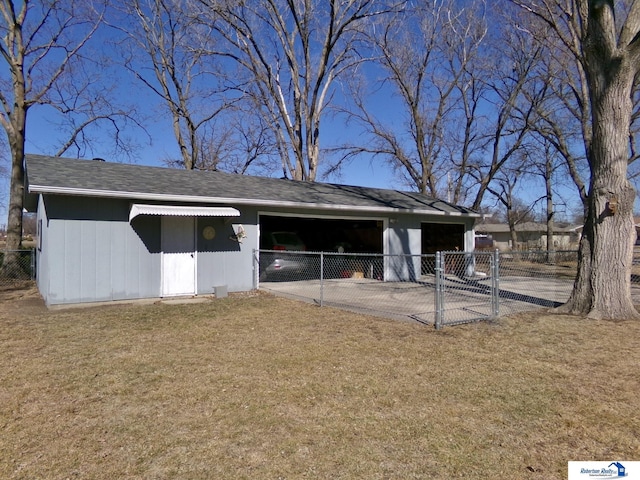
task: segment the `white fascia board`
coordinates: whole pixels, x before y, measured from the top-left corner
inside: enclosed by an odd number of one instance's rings
[[[87,196],[107,198],[121,198],[137,200],[147,200],[169,202],[204,203],[218,204],[223,203],[252,206],[269,207],[305,208],[314,209],[379,213],[416,214],[440,216],[479,217],[479,213],[448,212],[437,210],[408,209],[385,207],[374,207],[331,204],[305,203],[289,201],[277,201],[258,199],[214,197],[146,193],[87,189],[63,187],[55,187],[35,185],[29,185],[29,193],[42,193],[79,196]]]

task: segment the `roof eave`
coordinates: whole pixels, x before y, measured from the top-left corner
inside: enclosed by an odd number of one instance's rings
[[[297,208],[301,207],[324,210],[334,210],[382,213],[405,213],[442,216],[470,217],[475,218],[481,215],[473,212],[449,212],[441,210],[406,209],[393,207],[380,207],[358,206],[339,204],[304,203],[289,201],[278,201],[259,199],[196,196],[147,193],[143,192],[130,192],[107,190],[100,190],[77,188],[36,185],[31,184],[28,188],[29,193],[38,194],[52,194],[78,196],[88,196],[106,198],[120,198],[138,200],[147,200],[169,202],[202,203],[220,204],[220,203],[252,206]]]

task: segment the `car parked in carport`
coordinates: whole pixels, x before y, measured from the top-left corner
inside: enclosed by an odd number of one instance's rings
[[[287,252],[295,252],[306,251],[306,246],[297,233],[286,231],[277,231],[275,232],[267,232],[261,233],[260,244],[260,249],[265,251],[260,252],[260,279],[264,280],[268,278],[277,276],[283,278],[292,275],[304,273],[308,267],[308,259],[306,255],[298,255]]]

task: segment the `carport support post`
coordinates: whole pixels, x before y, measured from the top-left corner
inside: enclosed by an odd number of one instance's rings
[[[322,308],[323,304],[324,282],[324,254],[321,250],[320,255],[320,305]]]
[[[436,252],[435,265],[435,327],[438,331],[442,327],[443,313],[443,300],[442,295],[443,285],[442,252]]]

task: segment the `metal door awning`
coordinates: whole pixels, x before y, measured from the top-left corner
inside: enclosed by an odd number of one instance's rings
[[[240,212],[236,209],[231,207],[208,207],[186,206],[164,205],[132,204],[129,217],[130,223],[136,216],[143,215],[178,216],[209,217],[236,217],[240,216]]]

